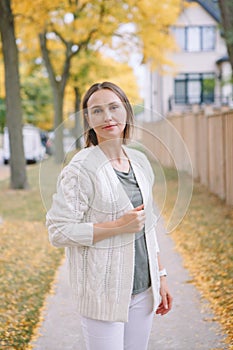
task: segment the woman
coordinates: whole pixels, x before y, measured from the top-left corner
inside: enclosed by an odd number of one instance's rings
[[[113,83],[105,82],[98,84],[94,84],[86,93],[83,100],[84,121],[86,130],[86,148],[77,153],[61,173],[58,181],[57,192],[54,196],[52,206],[47,215],[47,224],[51,243],[58,247],[65,247],[69,263],[71,284],[77,301],[86,346],[88,350],[147,350],[154,313],[165,315],[171,308],[173,302],[166,283],[166,272],[160,261],[156,233],[157,219],[153,213],[152,189],[154,176],[149,162],[144,154],[125,145],[130,136],[133,123],[133,111],[128,99],[123,91]]]

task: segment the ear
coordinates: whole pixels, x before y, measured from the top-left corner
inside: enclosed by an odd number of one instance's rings
[[[85,112],[84,116],[89,126],[91,127],[90,123],[90,119],[87,112]]]

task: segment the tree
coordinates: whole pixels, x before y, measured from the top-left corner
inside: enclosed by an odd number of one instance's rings
[[[109,3],[116,6],[116,2],[108,1],[109,2],[104,1],[93,1],[92,3],[85,1],[77,2],[64,2],[56,9],[47,25],[39,35],[40,45],[41,50],[45,65],[47,69],[53,92],[54,104],[54,118],[55,140],[55,158],[57,162],[61,162],[64,158],[63,143],[61,142],[63,134],[62,122],[63,118],[64,97],[66,85],[70,74],[71,61],[74,56],[79,54],[84,50],[88,50],[88,45],[94,45],[99,36],[103,42],[105,37],[109,39],[109,34],[105,29],[111,25],[111,33],[117,28],[116,24],[109,22]],[[63,57],[63,63],[58,74],[57,72],[57,61],[54,65],[54,55],[56,61],[59,48],[60,50],[59,57]],[[49,33],[52,43],[49,48],[48,40]],[[70,20],[67,20],[67,13],[70,17]],[[109,23],[105,23],[107,17]],[[56,51],[54,54],[54,47]],[[98,37],[96,36],[98,32]]]
[[[47,78],[42,73],[40,69],[35,69],[28,74],[24,70],[24,74],[22,74],[21,84],[21,88],[22,104],[24,115],[24,121],[35,125],[40,128],[48,130],[53,128],[53,119],[52,96],[51,87]]]
[[[228,52],[230,63],[231,63],[232,71],[233,73],[233,14],[233,1],[231,0],[219,0],[219,5],[221,13],[221,22],[223,29],[224,36],[226,41]]]
[[[178,16],[180,8],[180,0],[149,1],[145,0],[124,0],[120,1],[110,0],[95,0],[91,1],[83,0],[78,1],[64,0],[50,2],[49,0],[40,0],[32,5],[26,0],[14,0],[15,5],[14,10],[20,25],[21,34],[22,40],[26,32],[27,42],[33,43],[35,41],[28,39],[32,33],[38,31],[41,51],[48,74],[53,93],[54,107],[54,129],[62,124],[63,113],[64,95],[70,72],[71,62],[74,57],[89,49],[97,51],[104,47],[112,47],[116,53],[126,60],[134,49],[141,52],[144,62],[150,58],[153,65],[167,63],[165,52],[172,47],[172,40],[168,29]],[[56,159],[59,162],[63,160],[62,133],[62,127],[58,127],[55,137]],[[27,27],[31,29],[23,30],[21,26]]]
[[[2,133],[5,125],[6,119],[5,121],[6,117],[5,119],[6,111],[5,104],[5,100],[0,97],[0,133]]]
[[[11,156],[10,158],[11,180],[10,187],[16,189],[23,189],[28,187],[24,153],[22,133],[22,113],[20,93],[20,87],[18,65],[18,53],[16,43],[14,27],[14,18],[12,13],[10,0],[0,0],[0,30],[1,34],[3,55],[4,59],[5,75],[6,105],[6,119],[8,128],[10,144],[10,152]]]

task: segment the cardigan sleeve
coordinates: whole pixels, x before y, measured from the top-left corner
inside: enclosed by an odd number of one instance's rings
[[[46,225],[48,229],[50,243],[57,247],[64,247],[82,245],[91,246],[93,243],[93,223],[84,222],[84,217],[89,207],[88,188],[90,188],[88,181],[88,177],[81,168],[74,168],[68,165],[61,173],[58,179],[57,186],[57,191],[53,196],[52,205],[46,216]]]
[[[156,250],[159,254],[160,250],[157,236],[167,233],[166,230],[165,226],[164,219],[159,211],[158,207],[155,203],[153,199],[152,199],[153,203],[153,211],[152,209],[153,220],[155,228],[155,234],[156,246]],[[146,159],[147,167],[149,178],[151,182],[152,189],[155,181],[155,178],[152,166],[147,157],[145,157]],[[153,194],[152,197],[153,198]]]

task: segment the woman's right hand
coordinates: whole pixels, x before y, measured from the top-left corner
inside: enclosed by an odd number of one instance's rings
[[[145,205],[141,205],[127,212],[116,220],[107,222],[93,224],[93,243],[97,242],[115,235],[129,233],[135,233],[140,231],[143,229],[145,222],[145,213],[143,209]]]
[[[116,220],[117,221],[117,225],[119,228],[119,233],[134,233],[138,232],[142,230],[144,226],[146,217],[144,209],[144,205],[143,204],[125,213],[123,216]]]

